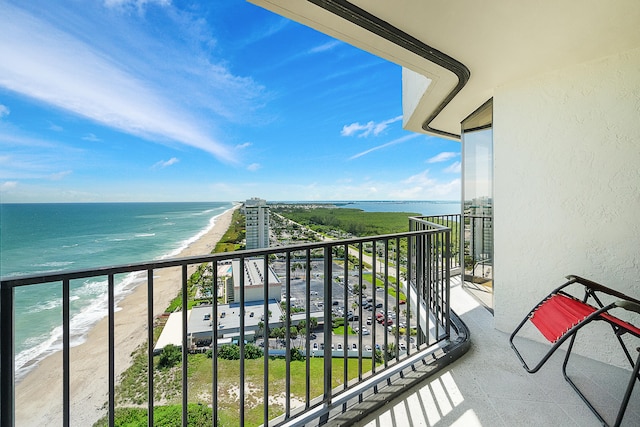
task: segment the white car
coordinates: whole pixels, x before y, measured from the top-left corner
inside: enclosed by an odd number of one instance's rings
[[[372,351],[372,349],[370,345],[366,345],[365,347],[365,351],[369,351],[368,352]]]
[[[401,343],[400,342],[399,347],[401,351],[406,351],[407,349],[405,343]]]

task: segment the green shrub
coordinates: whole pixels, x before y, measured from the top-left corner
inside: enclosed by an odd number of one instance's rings
[[[222,345],[218,351],[218,357],[222,359],[229,360],[240,360],[240,349],[239,345],[233,344],[226,344]],[[264,353],[262,349],[257,346],[253,344],[246,344],[244,348],[245,352],[244,355],[245,359],[256,359],[262,357]],[[208,350],[207,355],[208,357],[212,357]]]
[[[220,347],[218,351],[218,357],[222,359],[229,360],[240,360],[240,350],[238,345],[232,344],[225,344]]]
[[[144,426],[148,425],[147,408],[126,408],[116,408],[115,415],[115,426],[120,427],[131,427]],[[163,426],[165,427],[182,425],[182,405],[170,405],[168,406],[158,406],[154,408],[154,426]],[[188,404],[187,410],[188,418],[187,425],[197,427],[211,426],[213,417],[211,408],[198,404]],[[94,424],[94,427],[104,427],[108,426],[108,417],[105,416]]]
[[[305,360],[305,356],[300,352],[298,348],[291,348],[290,351],[290,360],[293,361],[303,361]]]
[[[161,369],[171,368],[181,362],[182,358],[182,353],[180,348],[172,344],[169,344],[163,348],[162,352],[159,357],[159,361],[158,366]]]

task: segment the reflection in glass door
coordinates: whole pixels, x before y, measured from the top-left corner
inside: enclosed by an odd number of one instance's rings
[[[464,229],[463,248],[464,259],[463,278],[465,288],[475,296],[486,306],[491,309],[493,305],[493,158],[492,106],[491,100],[463,122],[462,138],[463,150],[463,176],[462,195],[463,205],[462,209]]]

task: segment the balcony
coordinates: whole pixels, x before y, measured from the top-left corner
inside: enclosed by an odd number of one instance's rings
[[[26,424],[16,388],[14,309],[17,289],[46,284],[62,288],[62,322],[61,376],[47,380],[47,386],[61,390],[56,412],[39,414],[53,425],[91,425],[101,417],[106,425],[112,425],[121,407],[135,407],[147,412],[146,424],[154,425],[154,410],[171,400],[156,393],[164,385],[156,379],[159,340],[155,327],[167,315],[154,310],[154,278],[165,269],[179,269],[181,279],[181,307],[188,307],[192,272],[197,271],[209,285],[214,304],[203,304],[171,313],[178,322],[177,343],[181,350],[181,363],[177,366],[179,390],[173,402],[180,406],[182,425],[187,425],[192,404],[208,408],[211,425],[316,425],[321,424],[396,425],[407,422],[411,425],[516,425],[520,424],[595,425],[595,419],[559,375],[559,367],[551,364],[535,377],[524,373],[508,347],[507,335],[493,330],[491,315],[462,289],[460,276],[450,276],[459,269],[459,215],[410,219],[410,231],[405,233],[220,254],[1,281],[0,424],[9,426]],[[80,372],[73,367],[71,290],[75,281],[104,276],[107,282],[108,328],[101,359],[95,363],[108,371],[92,420],[82,419],[78,415],[87,398],[72,393],[74,383],[100,377],[94,372]],[[142,350],[147,367],[138,379],[146,392],[136,403],[126,402],[118,385],[122,367],[116,366],[117,334],[115,319],[117,315],[116,283],[127,274],[140,274],[147,287],[146,342]],[[612,371],[609,382],[593,385],[604,390],[602,404],[608,408],[617,399],[619,370],[582,358],[581,363],[592,367],[591,372]],[[211,356],[204,390],[195,379],[190,361],[208,351]],[[238,283],[229,284],[222,275],[234,264],[256,270],[252,274],[235,274]],[[640,424],[638,389],[624,421],[630,425]],[[239,361],[221,360],[222,344],[238,343]],[[251,361],[244,358],[257,347],[263,351],[263,357]],[[273,299],[274,284],[279,286],[279,301]],[[318,328],[299,328],[300,323],[314,325],[314,318]],[[466,322],[474,338],[471,346]],[[226,293],[229,303],[218,300]],[[272,331],[281,327],[279,336]]]

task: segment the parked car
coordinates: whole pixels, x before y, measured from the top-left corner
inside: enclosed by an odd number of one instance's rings
[[[352,349],[355,350],[357,350],[357,344],[355,343],[352,344]]]
[[[368,352],[372,351],[372,349],[370,345],[366,345],[365,347],[365,351],[370,351]]]
[[[313,350],[318,350],[318,343],[314,343],[313,346]]]
[[[401,351],[405,351],[407,350],[406,346],[404,342],[401,342],[399,345],[399,347]]]
[[[340,350],[342,350],[342,344],[338,343],[337,345],[337,349]]]

